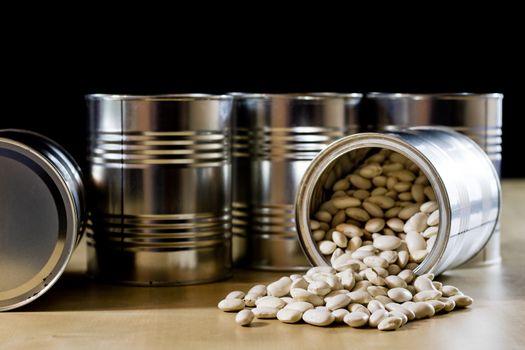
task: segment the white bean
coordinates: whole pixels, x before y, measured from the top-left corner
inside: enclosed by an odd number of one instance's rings
[[[395,206],[395,200],[385,195],[381,195],[383,196],[372,196],[366,199],[368,201],[377,205],[381,208],[384,209],[389,209]]]
[[[260,284],[252,287],[247,293],[248,294],[255,294],[261,296],[265,296],[267,293],[267,287],[264,285]]]
[[[350,326],[353,327],[360,327],[364,326],[368,323],[369,317],[366,313],[358,312],[351,312],[344,317],[344,322]]]
[[[353,303],[348,306],[348,310],[351,312],[360,312],[370,315],[370,311],[363,305],[357,303]]]
[[[413,300],[416,302],[431,300],[439,299],[442,295],[442,293],[436,290],[424,290],[414,295]]]
[[[335,318],[331,312],[323,309],[314,309],[312,310],[307,310],[303,315],[303,320],[307,323],[317,326],[327,326],[334,322]]]
[[[283,308],[286,304],[284,301],[277,297],[273,296],[265,296],[256,300],[255,305],[258,307],[270,307],[279,309]]]
[[[378,218],[382,218],[384,215],[383,210],[377,204],[367,201],[366,201],[362,203],[362,207],[373,217]]]
[[[232,291],[224,298],[227,299],[243,299],[245,295],[245,293],[241,291]]]
[[[238,312],[235,318],[235,322],[240,325],[243,326],[249,326],[253,320],[254,319],[254,315],[252,311],[250,310],[240,310],[242,311]]]
[[[417,292],[419,292],[427,290],[432,290],[436,291],[437,290],[432,282],[428,277],[424,276],[418,276],[414,281],[414,286]]]
[[[351,312],[345,309],[337,309],[331,312],[334,317],[334,322],[340,323],[344,321],[344,317]]]
[[[371,188],[373,183],[369,180],[359,175],[353,174],[348,176],[348,178],[353,186],[354,186],[359,189],[362,189],[367,190]]]
[[[417,250],[425,250],[426,248],[426,241],[418,232],[414,231],[411,231],[407,233],[406,239],[406,243],[409,251],[413,252]]]
[[[375,239],[374,239],[373,243],[374,247],[383,251],[389,251],[397,249],[401,244],[401,240],[398,237],[394,236],[380,236]]]
[[[326,307],[333,311],[337,309],[346,307],[351,302],[351,298],[346,294],[339,294],[329,299],[326,303]]]
[[[347,216],[358,221],[364,222],[370,220],[370,216],[366,210],[359,208],[346,208],[345,212]]]
[[[383,176],[377,176],[372,179],[373,186],[374,185],[378,187],[385,187],[387,183],[387,177]]]
[[[445,308],[445,303],[441,301],[437,300],[430,300],[425,302],[433,306],[434,310],[436,314],[441,311]]]
[[[346,179],[340,179],[342,180],[338,180],[333,186],[332,189],[334,192],[339,191],[343,191],[347,190],[350,186],[350,184],[348,180]]]
[[[327,211],[318,211],[315,216],[319,221],[327,222],[327,223],[331,222],[332,218],[332,215]]]
[[[270,307],[266,307],[260,306],[262,307],[257,307],[251,310],[255,317],[255,318],[262,319],[269,319],[276,318],[276,316],[279,310],[278,308]]]
[[[461,294],[460,290],[457,287],[448,285],[444,285],[442,288],[442,292],[444,297],[450,297],[456,295]]]
[[[461,308],[470,306],[473,302],[473,300],[471,297],[464,295],[458,295],[460,294],[452,296],[449,299],[453,300],[455,303],[456,307],[460,307]]]
[[[359,199],[352,197],[339,197],[332,199],[332,202],[335,207],[339,209],[345,209],[351,207],[357,207],[361,205],[361,201]]]
[[[394,301],[395,302],[401,303],[412,299],[412,295],[408,289],[397,287],[393,288],[388,291],[388,297]]]
[[[358,200],[363,200],[369,197],[370,195],[369,191],[359,189],[361,190],[357,190],[351,195],[355,198],[360,199]]]
[[[418,206],[416,205],[410,205],[412,206],[408,206],[401,209],[397,215],[400,219],[405,220],[407,220],[417,213],[419,210]]]
[[[390,275],[385,278],[385,282],[386,282],[388,288],[406,288],[407,286],[407,282],[400,277],[395,275]]]
[[[439,221],[439,210],[434,210],[428,217],[428,218],[427,222],[428,226],[434,226],[438,225]]]
[[[390,250],[384,250],[378,255],[387,261],[390,265],[389,267],[394,266],[398,266],[396,265],[391,265],[393,264],[397,261],[398,257],[398,253],[396,251]],[[386,271],[386,275],[381,277],[385,277],[389,275],[389,273],[390,272]]]
[[[433,212],[438,209],[438,203],[435,201],[430,201],[423,203],[419,208],[421,212],[429,214]]]
[[[378,309],[371,314],[369,318],[369,326],[374,328],[378,326],[381,321],[387,317],[388,317],[388,313],[384,308],[382,309]]]
[[[401,305],[397,303],[388,303],[390,304],[386,304],[385,307],[388,311],[396,311],[402,313],[407,316],[408,320],[410,321],[414,319],[416,317],[415,316],[414,312],[406,307]]]
[[[306,311],[314,308],[314,306],[310,303],[302,301],[295,301],[293,302],[288,304],[282,309],[289,309],[298,311],[302,313],[303,313]]]
[[[319,250],[320,250],[322,254],[327,255],[332,254],[335,250],[337,247],[336,243],[332,242],[334,241],[327,240],[323,240],[318,243]]]
[[[439,228],[438,226],[430,226],[424,231],[420,234],[426,239],[428,239],[432,237],[437,235]]]
[[[272,283],[267,286],[267,291],[268,295],[277,297],[281,297],[286,295],[289,294],[290,289],[293,281],[289,277],[285,276],[280,279],[279,280]]]
[[[348,295],[353,303],[363,304],[367,304],[372,300],[372,296],[367,292],[364,290],[358,290],[348,293]]]
[[[326,273],[333,274],[335,273],[335,269],[333,267],[329,266],[317,266],[309,269],[306,274],[307,276],[311,276],[316,274],[319,273]]]
[[[419,319],[428,317],[432,317],[435,313],[435,309],[434,308],[430,303],[424,302],[416,302],[405,306],[409,309],[415,314],[415,319]]]
[[[411,188],[411,194],[414,200],[419,203],[425,201],[424,186],[420,184],[414,184]]]
[[[338,231],[334,231],[332,235],[333,242],[339,247],[342,248],[346,248],[348,244],[348,238],[342,233]]]
[[[261,296],[257,294],[252,293],[248,292],[243,299],[245,304],[245,306],[251,307],[255,306],[255,304],[256,300],[260,298]]]
[[[369,220],[368,220],[365,225],[365,229],[369,232],[374,233],[379,232],[383,229],[385,225],[385,221],[381,218],[373,218]]]
[[[418,212],[411,217],[407,220],[404,226],[404,232],[408,234],[410,232],[414,232],[418,233],[422,232],[428,227],[427,222],[428,216],[424,213]]]
[[[370,267],[376,267],[387,268],[388,266],[388,262],[384,259],[379,256],[374,256],[368,256],[363,259],[364,264]]]
[[[300,321],[302,319],[303,313],[299,311],[291,309],[282,309],[277,312],[276,316],[279,321],[286,323],[296,323]]]
[[[330,286],[324,281],[312,281],[314,282],[310,283],[307,290],[310,292],[320,296],[323,296],[329,293],[331,290]]]
[[[380,302],[376,300],[373,300],[368,303],[367,307],[371,314],[378,310],[385,310],[385,309],[384,305]]]
[[[245,304],[243,300],[231,298],[232,299],[227,299],[221,300],[218,304],[218,308],[223,311],[228,312],[233,312],[241,310],[244,308]]]
[[[385,318],[379,323],[377,327],[379,330],[386,331],[395,330],[401,327],[403,320],[399,317],[394,317],[390,316]]]
[[[436,197],[434,192],[431,186],[426,186],[424,189],[424,193],[428,199],[432,201],[436,201]]]

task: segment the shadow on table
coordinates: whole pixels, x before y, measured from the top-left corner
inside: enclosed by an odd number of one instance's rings
[[[182,308],[202,308],[216,306],[218,299],[218,295],[222,295],[222,284],[212,283],[188,286],[156,287],[146,287],[107,283],[93,280],[83,273],[66,272],[53,287],[40,297],[29,304],[13,311],[14,312],[34,312],[67,311],[134,310]]]

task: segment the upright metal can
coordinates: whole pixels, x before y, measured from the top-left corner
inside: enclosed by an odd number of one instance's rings
[[[70,155],[60,146],[46,137],[29,131],[17,130],[0,130],[0,276],[0,311],[13,309],[29,303],[41,296],[57,281],[63,272],[82,236],[85,229],[85,209],[84,186],[79,167]]]
[[[301,270],[310,266],[299,244],[294,217],[294,201],[296,192],[303,173],[315,155],[331,142],[345,135],[357,132],[359,128],[358,113],[357,108],[362,96],[359,94],[313,93],[311,94],[278,94],[274,95],[256,94],[239,95],[235,97],[237,126],[246,133],[242,140],[246,143],[243,149],[246,157],[251,156],[249,173],[244,170],[248,168],[246,162],[234,169],[235,179],[244,179],[234,181],[234,206],[237,211],[244,210],[242,217],[250,218],[244,225],[244,231],[248,226],[246,255],[248,267],[270,270]],[[234,222],[234,230],[240,230],[242,222],[240,214]],[[236,147],[233,151],[238,153],[242,148]],[[242,134],[236,130],[237,137]],[[248,192],[249,197],[241,195]]]
[[[484,94],[461,93],[441,94],[415,94],[393,93],[368,93],[367,97],[371,106],[371,115],[377,118],[375,123],[378,130],[401,128],[416,126],[440,125],[450,127],[456,131],[466,135],[476,142],[488,155],[499,175],[501,170],[502,116],[502,105],[503,95],[498,93]],[[469,266],[497,263],[501,261],[500,248],[500,228],[499,222],[491,239],[483,250],[469,262]]]
[[[101,278],[140,285],[186,284],[210,281],[228,277],[231,273],[230,185],[230,161],[231,97],[195,94],[139,96],[115,95],[88,95],[90,151],[89,165],[91,205],[93,233],[88,235],[89,273]]]
[[[232,134],[232,255],[233,263],[238,266],[246,266],[248,255],[248,233],[250,229],[251,180],[252,173],[251,168],[251,163],[253,140],[253,117],[248,109],[246,102],[248,96],[255,97],[259,94],[231,93],[233,97],[232,120],[233,127]]]

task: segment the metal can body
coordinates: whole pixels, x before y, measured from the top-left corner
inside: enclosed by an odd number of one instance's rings
[[[228,277],[231,271],[230,192],[230,130],[231,96],[190,95],[132,96],[92,95],[88,98],[90,123],[90,188],[93,234],[88,235],[89,272],[97,277],[126,283],[154,285],[199,283]]]
[[[320,253],[309,231],[309,218],[328,195],[326,188],[331,188],[330,182],[340,177],[339,169],[344,168],[344,173],[352,169],[371,153],[383,148],[397,152],[414,162],[425,174],[433,188],[439,206],[440,222],[436,242],[429,254],[416,269],[416,273],[432,272],[436,274],[463,264],[484,248],[494,231],[499,217],[500,207],[500,185],[497,173],[486,154],[469,138],[445,128],[428,128],[423,127],[382,133],[364,133],[343,138],[333,143],[318,155],[305,173],[296,200],[296,212],[299,231],[303,246],[310,260],[317,265],[324,265],[328,264]]]
[[[236,96],[237,121],[248,124],[250,144],[250,152],[249,188],[246,192],[240,187],[234,190],[235,208],[246,208],[248,215],[247,265],[254,268],[270,270],[300,270],[310,267],[298,241],[294,215],[294,200],[302,175],[315,155],[331,142],[347,134],[358,132],[357,106],[361,98],[359,94],[318,93],[314,94],[261,95]],[[245,176],[243,167],[234,168],[235,177],[239,179]],[[236,180],[233,185],[248,187],[248,182]],[[252,201],[242,201],[241,193],[248,193]]]
[[[232,259],[234,264],[238,266],[246,266],[248,255],[248,234],[250,230],[251,215],[250,211],[251,195],[251,179],[252,175],[251,162],[253,139],[252,125],[253,126],[252,116],[245,101],[247,94],[237,93],[232,93],[234,100],[232,111],[232,122],[233,126],[232,137]]]
[[[44,294],[60,277],[66,266],[85,229],[85,209],[84,187],[79,168],[73,159],[58,145],[44,136],[31,132],[19,130],[0,130],[0,271],[2,278],[0,285],[0,311],[13,309],[29,303]]]
[[[438,125],[447,126],[471,138],[487,153],[499,175],[501,167],[502,119],[502,94],[472,94],[468,93],[446,94],[411,94],[389,93],[371,93],[366,96],[371,103],[372,114],[377,117],[376,124],[378,130],[397,128],[403,128],[415,126],[434,126]],[[487,247],[468,263],[471,266],[495,263],[501,261],[500,248],[500,229],[499,224]]]

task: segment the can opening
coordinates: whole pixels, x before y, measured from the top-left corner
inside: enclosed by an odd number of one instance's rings
[[[401,239],[401,245],[392,250],[397,253],[384,253],[392,259],[394,255],[398,255],[397,261],[391,261],[402,268],[410,267],[417,273],[431,272],[442,255],[448,241],[447,232],[449,213],[446,204],[446,194],[441,188],[432,166],[418,150],[397,144],[383,134],[375,145],[369,134],[366,146],[358,140],[350,145],[343,140],[330,146],[333,152],[328,151],[318,157],[305,175],[296,203],[298,228],[305,252],[313,265],[334,265],[337,255],[349,253],[357,257],[361,255],[356,250],[366,251],[365,245],[375,245],[374,240],[381,235],[395,236]],[[334,241],[334,232],[339,232],[345,226],[337,227],[340,223],[352,225],[344,234],[348,242],[345,249],[339,240],[333,252],[320,246],[322,241]],[[415,222],[420,222],[414,233],[410,234],[410,244],[407,244],[408,232]],[[402,250],[409,252],[408,263],[398,253]],[[432,211],[444,208],[433,215],[431,225],[428,222]],[[332,243],[322,243],[324,246],[333,247]],[[324,214],[319,215],[319,211],[328,212],[331,216]],[[375,248],[375,255],[384,252]],[[423,203],[425,212],[420,211]],[[359,202],[348,198],[358,198]],[[417,218],[412,218],[415,214],[419,214]],[[325,231],[323,238],[320,231]],[[410,219],[410,224],[405,228]]]

